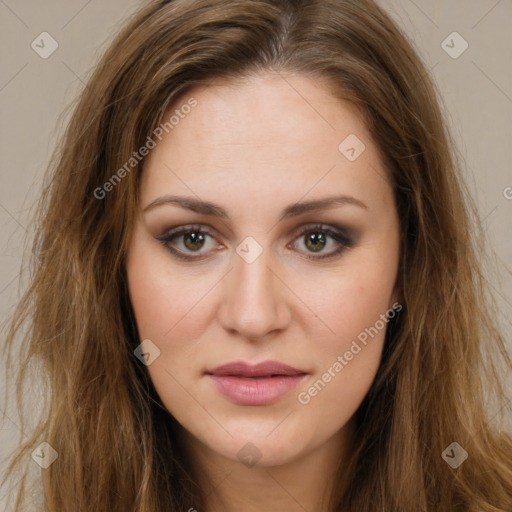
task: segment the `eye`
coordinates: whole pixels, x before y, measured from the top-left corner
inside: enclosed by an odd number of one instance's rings
[[[296,240],[303,242],[303,245],[310,254],[305,256],[308,259],[316,259],[316,260],[335,257],[341,253],[345,248],[352,247],[353,243],[352,239],[342,230],[338,228],[334,229],[320,225],[305,227],[298,234]],[[325,251],[323,250],[330,245],[335,249]],[[296,248],[297,242],[293,242],[292,248]],[[323,253],[318,256],[313,255]]]
[[[186,260],[195,260],[204,259],[205,256],[189,256],[185,254],[188,252],[203,254],[209,252],[200,250],[207,246],[207,238],[216,239],[207,231],[202,229],[201,226],[185,226],[171,230],[156,238],[163,243],[163,244],[172,254],[178,258]],[[183,248],[176,248],[175,245],[181,246]],[[176,240],[181,241],[176,245]]]
[[[208,253],[215,249],[224,248],[208,230],[204,230],[201,226],[194,225],[192,226],[183,226],[170,230],[156,238],[177,258],[190,261],[208,258]],[[297,241],[301,241],[309,255],[303,256],[308,259],[317,260],[334,257],[340,254],[345,248],[352,247],[353,243],[351,237],[347,235],[343,229],[327,227],[322,225],[316,225],[303,228],[296,234],[293,242],[286,247],[297,250]],[[210,249],[208,249],[208,239],[210,239]],[[330,250],[324,250],[330,246],[334,247]],[[194,252],[198,255],[190,255]]]

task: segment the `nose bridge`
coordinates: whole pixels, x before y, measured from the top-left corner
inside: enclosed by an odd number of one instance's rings
[[[237,253],[233,255],[233,270],[227,277],[228,281],[224,291],[222,322],[225,328],[237,331],[247,337],[258,338],[263,336],[268,332],[284,327],[289,317],[287,305],[284,303],[283,286],[273,273],[271,251],[265,248],[256,259],[244,258],[244,246],[242,242]]]

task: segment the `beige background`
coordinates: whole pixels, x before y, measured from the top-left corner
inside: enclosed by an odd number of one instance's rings
[[[141,3],[137,1],[113,0],[102,2],[95,0],[0,0],[1,75],[0,80],[1,137],[0,196],[0,321],[8,314],[19,293],[21,259],[25,234],[30,233],[28,213],[40,189],[42,175],[55,140],[59,121],[65,120],[64,109],[76,95],[104,45],[116,30],[121,20],[127,18]],[[413,40],[440,89],[446,105],[446,112],[466,163],[466,174],[496,254],[496,269],[489,267],[488,281],[495,288],[502,312],[503,330],[510,344],[512,303],[512,278],[505,265],[511,267],[512,257],[511,225],[512,211],[512,156],[512,36],[510,26],[512,19],[512,0],[380,0],[381,5],[388,9]],[[13,403],[6,411],[2,392],[0,416],[5,414],[0,431],[0,462],[19,434]],[[32,41],[45,30],[58,42],[58,49],[47,59],[41,58],[31,47]],[[455,30],[468,42],[468,49],[456,59],[449,56],[440,44]],[[0,490],[0,509],[4,509],[4,490]],[[460,48],[461,41],[455,39],[453,52]]]

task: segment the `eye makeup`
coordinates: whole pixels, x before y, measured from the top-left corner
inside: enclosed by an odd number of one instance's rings
[[[197,261],[211,258],[211,252],[222,250],[225,246],[211,230],[203,225],[195,224],[190,224],[169,229],[160,235],[155,237],[176,258],[187,261]],[[302,241],[307,250],[297,252],[304,253],[302,257],[312,260],[332,259],[354,245],[354,239],[349,230],[337,226],[322,224],[308,224],[296,230],[293,240],[286,247],[292,250],[297,250],[297,241]],[[208,238],[213,241],[209,244],[216,247],[208,251],[201,250],[208,245]],[[333,250],[323,251],[329,245],[334,246]],[[320,246],[317,251],[314,246]],[[312,247],[313,251],[307,249]]]

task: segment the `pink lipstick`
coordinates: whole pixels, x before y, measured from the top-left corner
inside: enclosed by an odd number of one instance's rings
[[[205,372],[215,385],[218,391],[231,401],[240,405],[267,405],[276,401],[295,387],[308,373],[304,371],[275,361],[266,361],[255,365],[251,365],[242,361],[237,361],[226,364]]]

